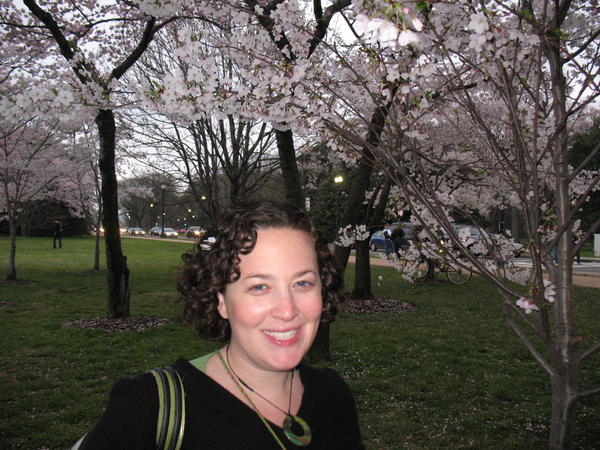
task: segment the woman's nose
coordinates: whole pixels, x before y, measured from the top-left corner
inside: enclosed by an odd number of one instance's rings
[[[272,314],[276,318],[284,320],[290,320],[294,318],[298,313],[298,308],[297,308],[293,293],[288,289],[281,289],[277,294],[274,299],[275,303]]]

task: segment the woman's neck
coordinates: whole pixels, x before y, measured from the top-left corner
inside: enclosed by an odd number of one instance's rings
[[[249,360],[246,356],[231,347],[227,350],[227,346],[219,351],[221,351],[234,375],[246,385],[246,387],[268,398],[272,401],[270,397],[279,398],[288,397],[292,380],[292,373],[293,369],[285,371],[271,370],[263,368]]]

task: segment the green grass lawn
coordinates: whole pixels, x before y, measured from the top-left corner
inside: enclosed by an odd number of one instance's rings
[[[375,293],[414,303],[415,311],[389,314],[339,314],[331,329],[332,367],[342,374],[354,392],[367,448],[455,448],[534,449],[547,447],[550,404],[548,379],[501,319],[497,295],[481,280],[475,279],[463,287],[443,282],[407,284],[388,268],[373,268]],[[178,308],[170,303],[177,298],[174,284],[181,253],[192,244],[130,239],[122,240],[131,271],[132,316],[167,317],[171,322],[161,327],[109,335],[102,331],[61,327],[66,321],[101,316],[105,313],[105,272],[89,273],[93,260],[93,238],[65,238],[62,250],[52,250],[50,238],[18,239],[17,250],[17,275],[31,284],[0,284],[0,449],[61,449],[73,444],[100,416],[112,384],[118,379],[173,362],[179,355],[191,359],[218,347],[217,343],[198,339],[194,331],[180,324]],[[575,292],[579,334],[589,343],[600,335],[600,289],[576,288]],[[578,407],[576,449],[600,448],[600,395],[587,400]],[[581,378],[587,383],[600,383],[600,354],[586,361]],[[5,275],[9,240],[0,237],[0,275]],[[347,275],[349,286],[353,275],[351,268]],[[377,286],[377,276],[384,276]]]

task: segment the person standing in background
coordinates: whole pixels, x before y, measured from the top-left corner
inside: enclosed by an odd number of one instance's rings
[[[384,241],[384,245],[386,257],[390,258],[390,255],[394,254],[394,245],[392,239],[392,231],[390,223],[386,223],[383,232]]]
[[[54,223],[53,244],[53,248],[56,248],[57,239],[60,247],[58,248],[62,248],[62,226],[60,221],[55,219]]]
[[[404,232],[402,228],[401,224],[397,224],[392,231],[391,237],[394,248],[395,253],[398,258],[400,258],[403,244],[405,243],[404,238]]]

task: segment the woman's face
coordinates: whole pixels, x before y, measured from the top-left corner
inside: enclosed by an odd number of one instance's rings
[[[298,364],[313,342],[319,323],[322,310],[321,284],[316,253],[313,239],[308,233],[289,228],[258,229],[256,245],[250,254],[240,256],[240,278],[233,283],[228,284],[223,295],[219,295],[219,312],[223,318],[228,319],[231,327],[230,354],[250,365],[257,369],[283,371],[289,370]]]

